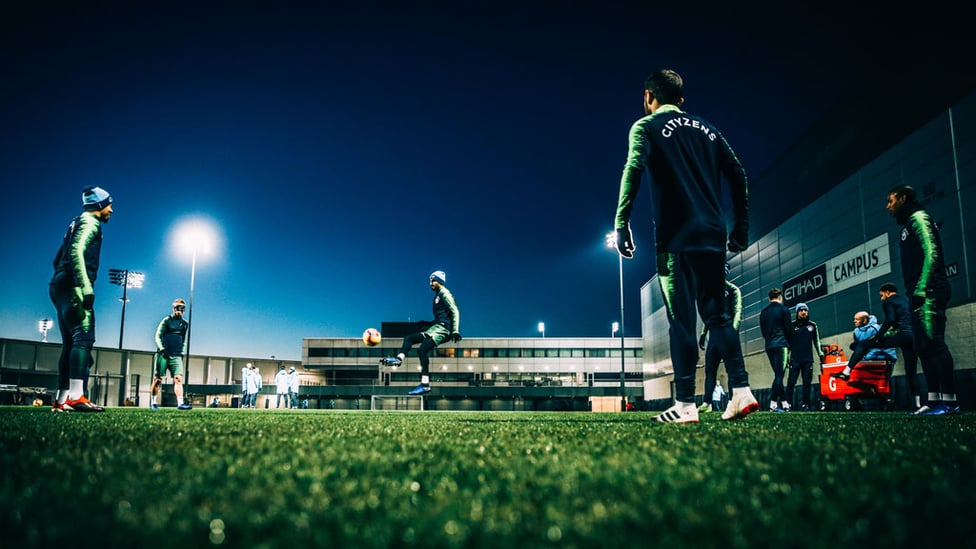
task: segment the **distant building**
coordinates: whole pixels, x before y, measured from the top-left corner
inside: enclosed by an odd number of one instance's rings
[[[428,397],[432,409],[478,409],[523,410],[556,409],[570,405],[574,409],[611,408],[621,410],[621,368],[624,374],[624,393],[629,400],[641,401],[644,376],[641,338],[625,338],[622,348],[620,338],[466,338],[460,342],[437,347],[431,354],[430,377],[434,390]],[[309,389],[327,398],[346,400],[355,397],[368,399],[371,394],[404,394],[418,382],[419,362],[413,350],[400,368],[379,367],[379,358],[394,355],[402,340],[384,335],[382,347],[366,347],[359,338],[307,338],[303,339],[302,364],[309,373],[326,381],[325,385]]]

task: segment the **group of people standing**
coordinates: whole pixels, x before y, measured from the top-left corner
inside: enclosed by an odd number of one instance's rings
[[[299,402],[298,398],[300,379],[299,374],[293,365],[287,369],[282,365],[276,375],[274,379],[276,387],[276,408],[280,408],[283,399],[285,404],[285,409],[295,409],[299,407]]]
[[[818,357],[821,367],[825,361],[825,354],[821,343],[818,325],[810,318],[810,309],[806,303],[797,303],[796,308],[796,318],[791,320],[789,309],[784,304],[781,290],[774,288],[768,292],[769,303],[760,314],[760,329],[765,342],[765,351],[773,372],[774,379],[771,386],[770,411],[777,412],[789,412],[792,408],[792,399],[798,379],[802,381],[801,411],[810,411],[813,384],[813,374],[814,354]],[[784,376],[787,380],[784,387]]]
[[[281,408],[283,400],[285,409],[297,409],[299,405],[298,397],[300,382],[300,375],[294,366],[286,368],[282,364],[274,379],[276,390],[276,408]],[[257,396],[263,386],[263,379],[259,370],[253,363],[249,362],[241,369],[241,384],[242,392],[240,408],[249,408],[253,409],[257,407]]]
[[[276,408],[280,408],[284,399],[286,409],[298,408],[299,375],[294,366],[286,370],[282,365],[274,378],[276,389],[277,401]],[[240,408],[256,408],[257,402],[257,396],[263,386],[263,379],[259,370],[249,361],[241,370],[241,384],[242,392]]]
[[[843,371],[831,374],[835,378],[848,381],[859,364],[865,360],[883,360],[893,363],[900,348],[904,362],[907,384],[914,402],[913,415],[954,415],[960,413],[955,386],[953,358],[945,341],[947,304],[952,292],[946,273],[939,228],[919,202],[913,187],[903,185],[891,189],[886,208],[901,226],[900,239],[901,265],[907,296],[900,295],[894,282],[885,282],[878,288],[885,320],[880,324],[867,310],[855,313],[851,356]],[[823,364],[824,356],[816,324],[809,319],[809,308],[803,302],[796,306],[797,319],[791,323],[789,309],[784,305],[780,289],[774,288],[768,294],[770,303],[761,312],[760,323],[768,359],[774,375],[771,391],[770,411],[789,411],[798,373],[803,375],[803,409],[809,409],[812,372],[811,344]],[[927,402],[922,405],[917,373],[917,362],[921,363],[927,387]],[[784,371],[788,366],[790,374],[787,386],[783,386]]]
[[[819,328],[811,318],[808,304],[798,303],[796,307],[796,318],[791,321],[789,309],[783,304],[782,293],[777,287],[768,292],[769,303],[760,314],[760,329],[765,341],[765,350],[774,375],[771,391],[770,411],[779,412],[789,412],[792,408],[791,400],[798,380],[802,381],[801,411],[810,411],[812,389],[814,354],[818,357],[820,365],[824,365],[825,355],[820,340]],[[783,381],[785,375],[787,379],[785,387]]]

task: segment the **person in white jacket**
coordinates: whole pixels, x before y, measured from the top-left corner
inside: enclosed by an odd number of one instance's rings
[[[276,408],[280,408],[282,399],[284,399],[286,408],[290,408],[291,406],[290,390],[291,382],[288,371],[282,366],[275,376],[276,396]]]
[[[291,366],[288,373],[289,383],[289,397],[291,408],[298,408],[298,397],[300,381],[299,375],[294,366]]]
[[[241,388],[242,390],[240,408],[248,408],[250,400],[248,390],[248,380],[250,375],[251,363],[247,363],[241,370]]]
[[[250,372],[247,378],[247,391],[249,400],[248,407],[251,408],[256,408],[256,403],[257,395],[263,385],[263,381],[260,372],[252,363],[248,363],[248,365]]]

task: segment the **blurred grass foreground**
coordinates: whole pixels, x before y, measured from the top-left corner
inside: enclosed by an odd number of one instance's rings
[[[413,412],[196,409],[190,411],[113,408],[101,414],[53,414],[47,407],[0,407],[0,545],[11,548],[68,546],[121,547],[547,547],[940,547],[973,547],[976,542],[976,413],[947,417],[910,417],[898,412],[757,413],[740,422],[720,422],[717,413],[703,414],[699,425],[652,425],[652,413]]]

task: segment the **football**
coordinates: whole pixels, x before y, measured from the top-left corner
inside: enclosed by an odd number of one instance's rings
[[[364,331],[362,338],[365,345],[372,347],[377,345],[381,342],[382,338],[380,333],[377,329],[373,328],[369,328]]]

